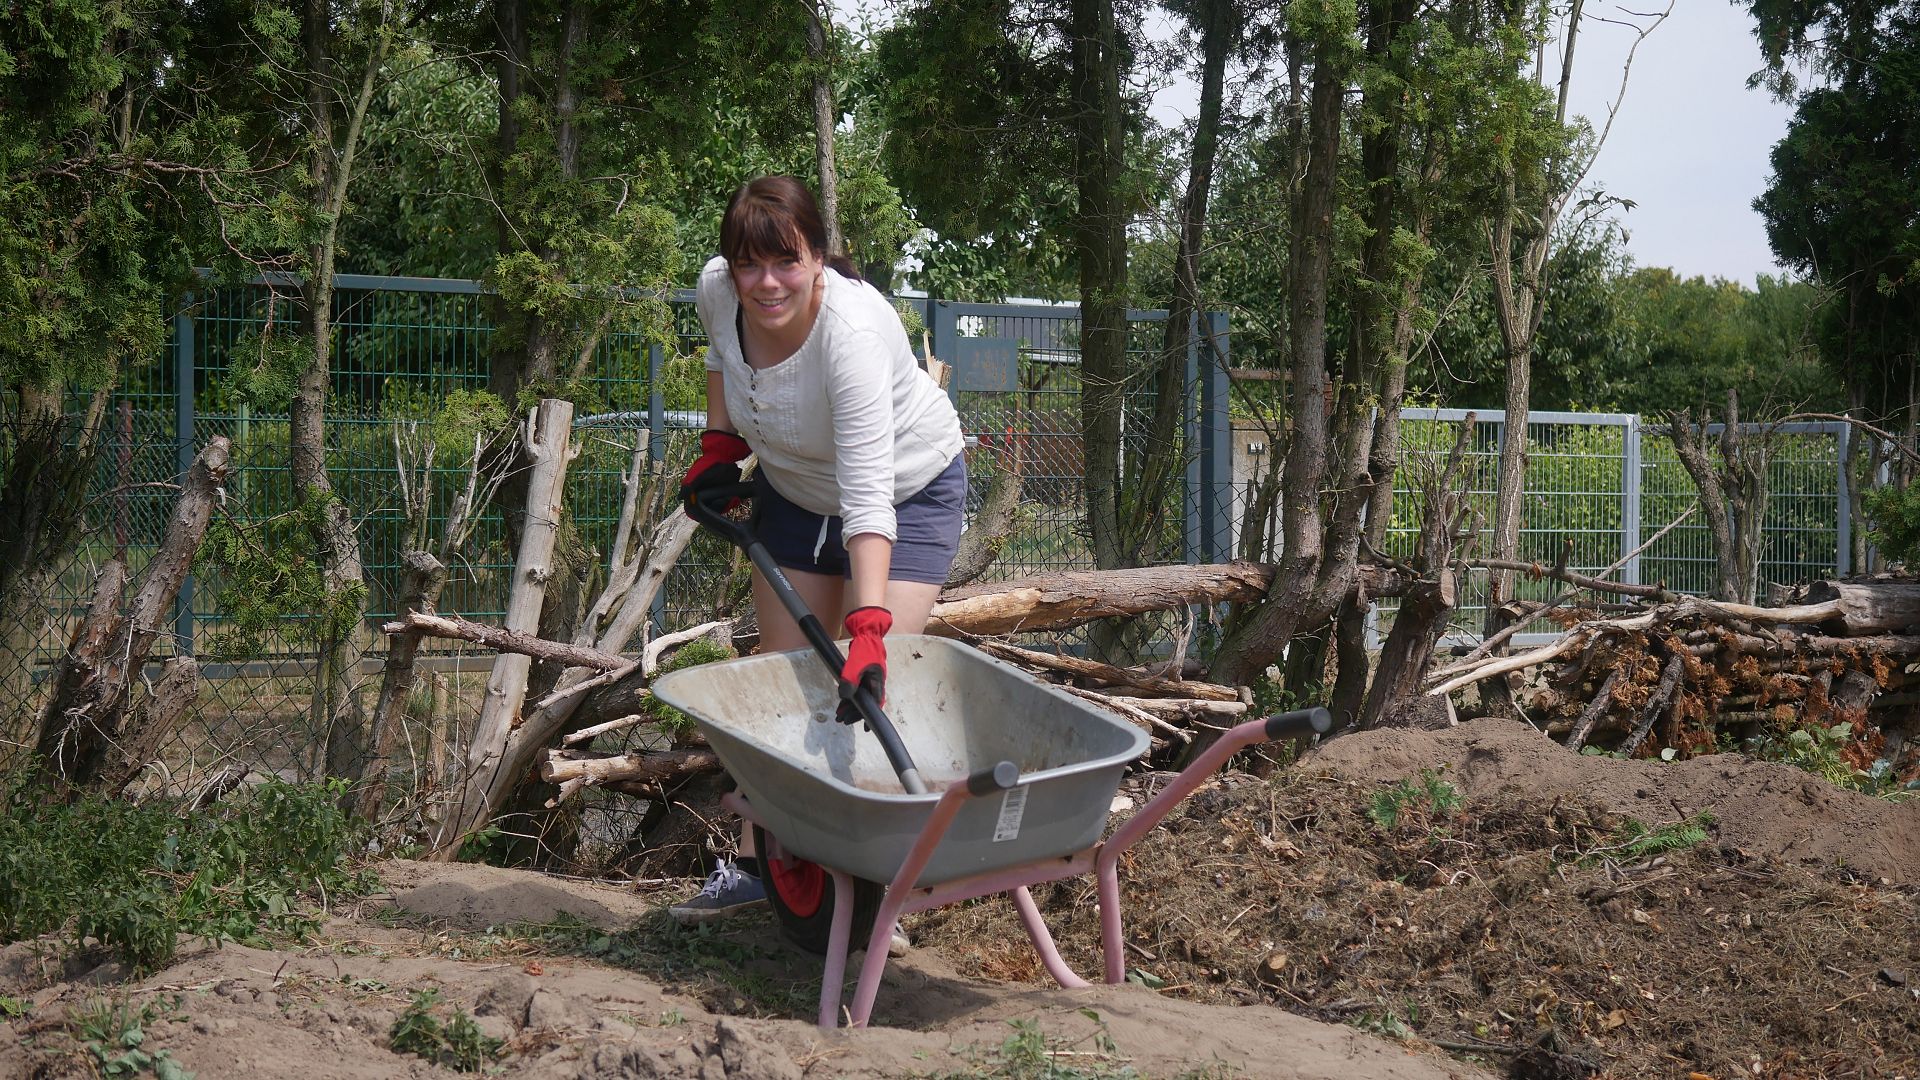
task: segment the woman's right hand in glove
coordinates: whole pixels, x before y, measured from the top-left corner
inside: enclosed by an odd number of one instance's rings
[[[701,489],[740,483],[742,473],[738,463],[751,455],[751,447],[736,433],[707,428],[700,437],[701,452],[685,474],[678,494],[689,514],[693,512],[693,498]],[[731,510],[740,500],[734,499],[722,510]]]

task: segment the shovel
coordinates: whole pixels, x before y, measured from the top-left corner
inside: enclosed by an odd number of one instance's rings
[[[928,789],[897,732],[878,700],[863,686],[839,681],[846,659],[833,638],[795,590],[785,574],[750,527],[727,517],[723,508],[738,500],[751,499],[756,485],[750,482],[704,488],[694,493],[688,511],[693,520],[743,550],[757,570],[770,585],[839,686],[840,698],[851,703],[880,743],[905,792],[915,795],[928,794]]]

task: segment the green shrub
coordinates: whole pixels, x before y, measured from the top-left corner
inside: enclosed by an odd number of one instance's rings
[[[346,864],[360,842],[358,825],[341,808],[345,782],[298,786],[275,781],[252,788],[212,808],[181,816],[172,808],[89,797],[69,806],[43,805],[32,788],[17,786],[8,794],[0,822],[0,943],[57,933],[76,947],[90,940],[138,970],[152,970],[171,960],[179,934],[221,941],[253,939],[264,932],[305,934],[319,922],[301,903],[309,895],[345,896],[365,892],[371,876]]]
[[[733,648],[702,638],[688,642],[662,663],[656,675],[712,662],[734,658],[737,654]],[[695,723],[690,716],[650,695],[640,705],[642,712],[651,718],[663,731],[674,732],[691,730]]]
[[[438,1010],[448,1015],[444,1021],[436,1011],[439,1000],[438,990],[428,989],[414,993],[412,1002],[395,1021],[389,1033],[390,1046],[397,1052],[414,1054],[436,1064],[464,1072],[477,1071],[499,1055],[503,1041],[483,1034],[465,1010],[449,1006]]]
[[[1903,490],[1887,487],[1874,488],[1865,494],[1862,501],[1863,510],[1870,527],[1868,538],[1889,561],[1920,566],[1920,484]]]

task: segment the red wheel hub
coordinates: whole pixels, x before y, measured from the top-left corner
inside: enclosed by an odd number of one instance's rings
[[[817,864],[780,852],[768,858],[769,879],[785,907],[794,915],[801,918],[810,918],[818,912],[826,893],[827,873]]]

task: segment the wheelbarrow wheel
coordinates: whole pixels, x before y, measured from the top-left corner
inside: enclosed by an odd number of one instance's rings
[[[766,891],[784,938],[807,952],[823,955],[828,951],[835,898],[835,885],[831,874],[818,864],[788,855],[762,827],[754,826],[754,840],[761,864]],[[853,877],[850,948],[857,949],[869,938],[884,891],[884,885]]]

